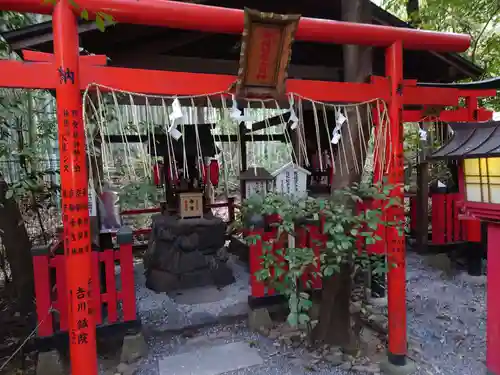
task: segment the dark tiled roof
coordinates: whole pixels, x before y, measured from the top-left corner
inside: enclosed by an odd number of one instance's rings
[[[441,148],[431,155],[431,159],[458,159],[484,157],[500,156],[500,121],[489,121],[491,122],[468,123],[450,123],[453,133],[452,138]]]
[[[240,180],[250,181],[265,180],[273,180],[274,178],[266,169],[262,167],[258,167],[254,168],[250,167],[245,171],[241,173],[240,174]]]

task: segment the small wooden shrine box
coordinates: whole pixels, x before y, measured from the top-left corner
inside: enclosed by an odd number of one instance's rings
[[[240,175],[240,181],[242,181],[244,185],[244,197],[247,198],[255,194],[261,194],[266,195],[271,189],[274,178],[265,168],[259,167],[251,167],[246,171],[242,172]]]
[[[181,219],[190,218],[203,218],[203,193],[199,192],[184,192],[179,194],[178,198],[179,200],[179,214]]]

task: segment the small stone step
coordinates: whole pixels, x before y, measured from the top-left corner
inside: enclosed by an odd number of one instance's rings
[[[219,345],[200,349],[181,354],[170,356],[159,361],[159,375],[217,375],[240,369],[263,364],[263,361],[258,352],[255,348],[251,348],[248,343],[242,342],[236,342],[223,345]]]

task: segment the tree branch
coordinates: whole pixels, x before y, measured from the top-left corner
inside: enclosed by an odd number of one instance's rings
[[[473,50],[471,56],[472,63],[473,62],[475,62],[475,58],[480,39],[481,39],[486,30],[490,23],[493,19],[500,11],[500,1],[499,1],[496,8],[492,13],[488,20],[487,21],[484,25],[481,31],[475,41]]]

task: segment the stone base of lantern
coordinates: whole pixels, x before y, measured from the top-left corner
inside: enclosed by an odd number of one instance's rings
[[[231,269],[217,255],[217,251],[224,246],[226,235],[226,224],[210,212],[202,218],[192,219],[181,219],[176,215],[165,213],[153,217],[152,230],[148,250],[145,255],[144,260],[147,287],[157,292],[168,292],[214,284],[220,288],[235,281]]]

